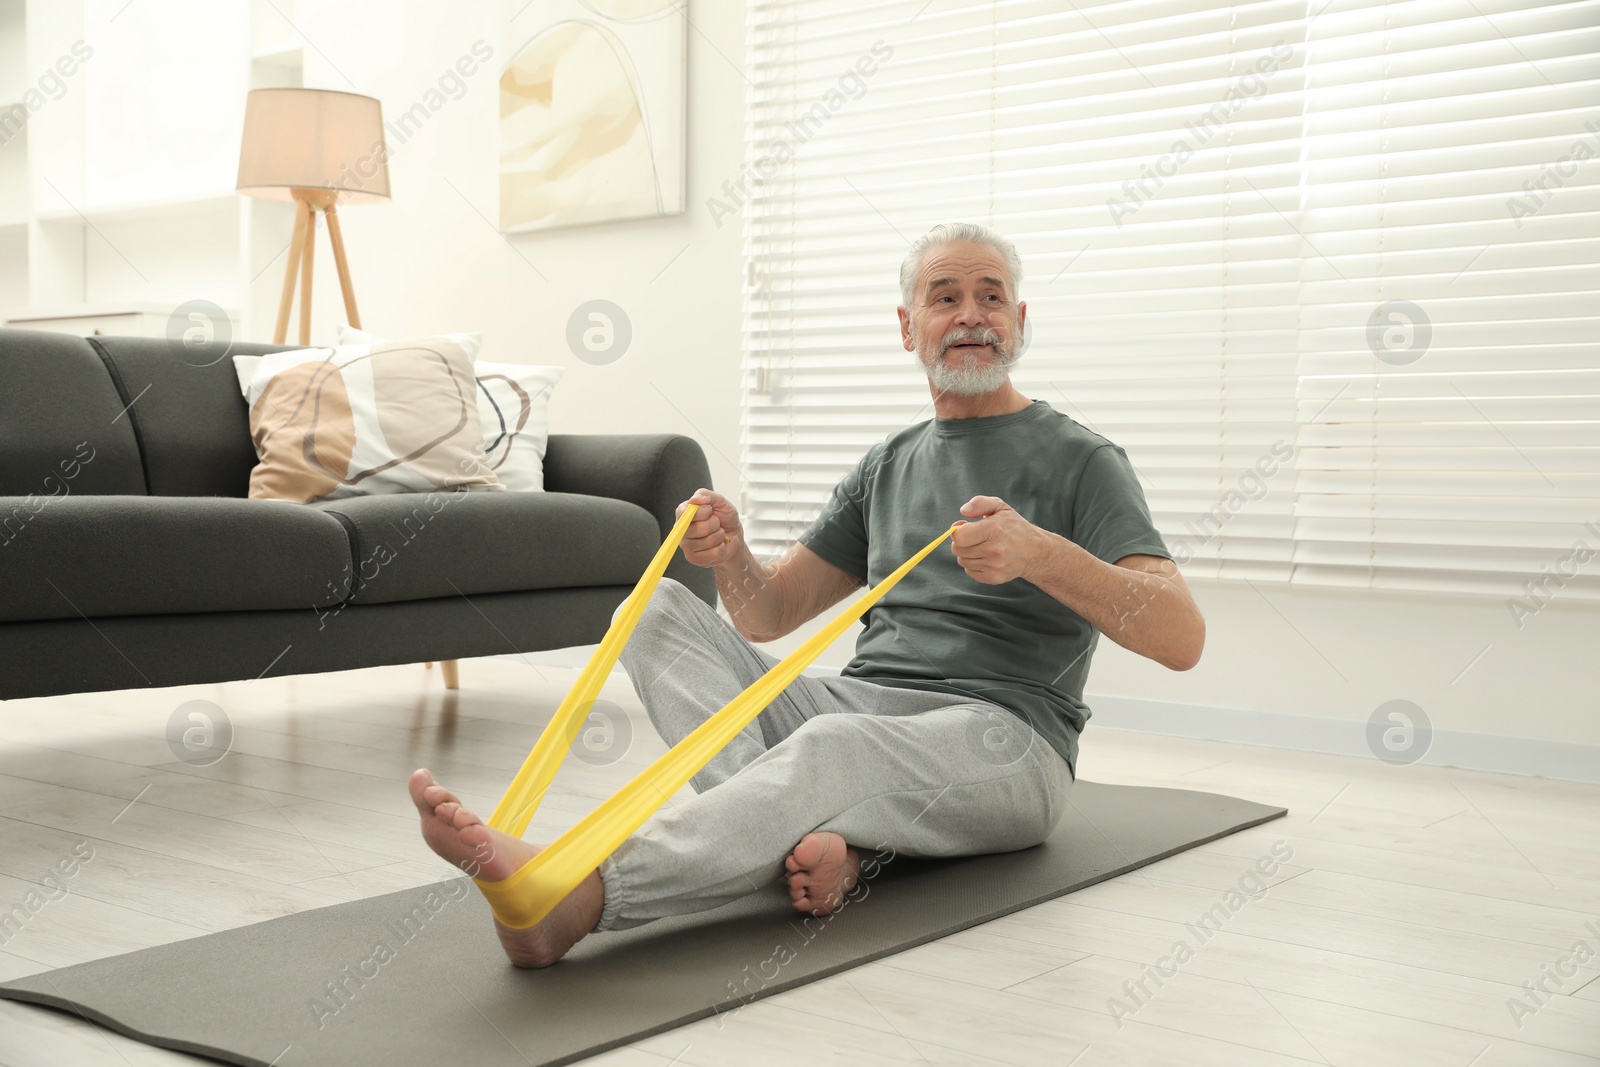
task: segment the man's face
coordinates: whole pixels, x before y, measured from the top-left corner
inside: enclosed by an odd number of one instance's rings
[[[936,247],[925,257],[916,285],[913,308],[899,310],[904,348],[915,353],[936,390],[961,395],[992,393],[1004,385],[1017,358],[1027,306],[1014,300],[1004,263],[998,252],[981,243],[959,242]]]

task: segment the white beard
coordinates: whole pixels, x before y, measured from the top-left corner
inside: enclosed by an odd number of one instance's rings
[[[944,346],[937,356],[925,350],[933,346],[917,341],[917,356],[935,389],[942,393],[967,396],[993,393],[1006,383],[1017,360],[1014,345],[1001,340],[998,332],[991,329],[953,331],[940,342]],[[981,351],[949,348],[950,344],[961,340],[979,340],[993,344],[993,353],[987,362],[980,362],[983,358]]]

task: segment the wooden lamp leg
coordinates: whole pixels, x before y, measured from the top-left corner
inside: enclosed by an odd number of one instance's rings
[[[307,218],[309,210],[305,202],[297,199],[294,225],[274,332],[274,344],[281,344],[285,342],[293,298],[296,278],[300,271],[308,231]]]
[[[351,327],[357,329],[361,328],[360,320],[348,267],[336,206],[331,203],[324,209],[336,267],[344,300],[348,322]]]
[[[306,212],[307,225],[305,243],[303,253],[301,283],[301,302],[299,324],[299,344],[303,347],[310,347],[311,323],[311,313],[314,253],[316,233],[316,212],[307,205]]]

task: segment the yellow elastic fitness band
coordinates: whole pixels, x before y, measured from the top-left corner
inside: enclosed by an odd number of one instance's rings
[[[499,921],[509,928],[524,929],[540,921],[789,685],[811,662],[956,529],[958,521],[717,712],[610,798],[508,878],[490,883],[474,878]],[[487,823],[490,827],[520,837],[526,828],[685,533],[699,505],[688,505],[614,620],[608,632],[553,717]]]

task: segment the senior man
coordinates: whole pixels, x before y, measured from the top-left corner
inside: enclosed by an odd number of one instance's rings
[[[897,432],[868,450],[795,544],[772,564],[754,559],[734,504],[704,488],[679,506],[701,505],[681,544],[688,561],[714,570],[732,625],[679,583],[663,578],[620,659],[662,739],[675,745],[778,661],[752,646],[787,635],[864,585],[877,583],[955,520],[950,550],[927,558],[867,613],[853,660],[838,677],[799,677],[694,777],[695,797],[662,808],[537,925],[520,931],[496,924],[508,957],[518,966],[548,967],[591,931],[628,929],[661,917],[713,908],[784,877],[795,909],[817,917],[838,909],[863,876],[861,848],[883,855],[948,856],[1011,851],[1043,842],[1065,811],[1087,710],[1081,696],[1098,634],[1174,670],[1189,670],[1201,657],[1205,623],[1157,532],[1124,450],[1011,385],[1028,309],[1017,297],[1022,265],[1010,241],[985,226],[946,223],[916,241],[901,267],[900,336],[927,376],[935,417]],[[409,783],[429,846],[484,881],[500,880],[522,867],[540,848],[488,828],[423,769]]]

